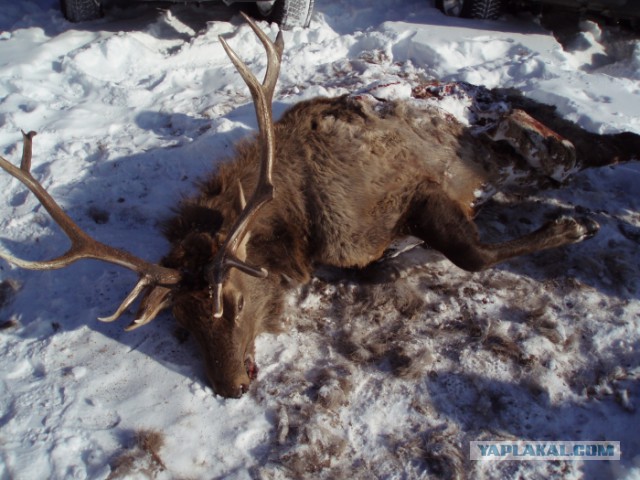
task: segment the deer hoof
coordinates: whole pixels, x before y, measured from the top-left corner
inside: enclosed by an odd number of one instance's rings
[[[569,217],[562,217],[554,221],[558,227],[562,227],[566,234],[571,240],[573,243],[577,243],[593,237],[598,232],[600,227],[598,223],[592,219],[587,217],[581,217],[577,218]]]
[[[581,217],[576,220],[580,226],[583,231],[584,232],[580,241],[585,240],[591,238],[596,235],[600,228],[600,225],[594,220],[590,218],[586,217]]]

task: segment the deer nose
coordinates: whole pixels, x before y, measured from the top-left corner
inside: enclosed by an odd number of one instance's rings
[[[223,396],[234,398],[239,398],[249,391],[250,379],[245,375],[243,375],[231,382],[225,390],[229,393]]]
[[[249,391],[249,383],[239,383],[225,386],[219,385],[213,387],[214,392],[218,395],[225,398],[239,398]]]
[[[249,383],[240,383],[233,386],[227,391],[227,395],[223,393],[223,396],[230,398],[241,398],[249,389]]]
[[[239,392],[238,397],[239,398],[243,395],[248,392],[249,388],[249,385],[245,383],[242,383],[239,388],[238,391]]]

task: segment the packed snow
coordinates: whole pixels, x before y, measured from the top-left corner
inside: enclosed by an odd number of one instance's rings
[[[136,275],[109,264],[87,260],[58,271],[26,272],[0,260],[0,479],[245,478],[640,478],[640,247],[640,164],[636,162],[579,173],[560,188],[522,197],[499,195],[477,218],[484,237],[495,241],[526,233],[561,211],[592,215],[603,228],[588,242],[520,258],[481,273],[462,272],[433,250],[413,249],[388,263],[395,279],[381,284],[327,272],[288,298],[286,333],[258,337],[256,358],[261,370],[249,393],[237,401],[216,397],[206,383],[196,344],[179,330],[168,312],[135,332],[123,332],[127,319],[108,324],[95,319],[111,313],[134,285]],[[24,0],[0,8],[0,155],[19,164],[22,130],[35,130],[33,173],[76,222],[96,239],[156,262],[169,247],[157,228],[181,197],[194,193],[196,181],[232,153],[234,142],[256,129],[249,92],[221,47],[218,36],[223,34],[255,73],[266,69],[262,46],[236,12],[217,5],[113,8],[103,20],[73,25],[63,19],[56,0]],[[274,104],[276,116],[301,99],[354,92],[372,85],[459,80],[489,87],[511,87],[536,100],[556,105],[562,115],[595,132],[640,132],[640,40],[619,28],[584,20],[575,34],[561,42],[532,15],[506,16],[495,22],[444,17],[428,0],[319,0],[309,28],[284,32],[285,52]],[[21,183],[1,173],[0,234],[2,249],[29,259],[51,258],[67,249],[66,237]],[[621,461],[480,462],[468,460],[471,440],[606,440],[622,442]],[[261,26],[273,39],[278,27],[261,22]]]

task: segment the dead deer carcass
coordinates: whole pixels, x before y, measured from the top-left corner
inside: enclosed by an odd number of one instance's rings
[[[563,179],[571,170],[628,160],[640,150],[640,136],[632,134],[604,135],[591,134],[556,116],[552,109],[515,95],[504,94],[502,105],[511,105],[471,128],[424,99],[440,92],[435,86],[416,88],[411,99],[381,102],[369,94],[314,99],[293,105],[276,124],[272,122],[271,103],[278,75],[283,44],[280,34],[275,43],[247,19],[267,50],[268,68],[262,85],[221,38],[222,44],[251,91],[259,122],[259,135],[238,145],[236,156],[203,182],[197,196],[183,202],[164,230],[173,247],[158,266],[96,241],[80,230],[30,174],[32,134],[25,134],[23,159],[20,169],[0,158],[0,166],[24,183],[33,192],[73,242],[68,253],[52,261],[28,262],[6,254],[3,258],[25,269],[59,269],[81,258],[95,258],[130,268],[140,274],[140,281],[108,321],[115,320],[142,294],[142,300],[129,330],[150,322],[165,308],[171,308],[180,325],[189,330],[202,348],[207,376],[216,393],[235,398],[246,392],[257,371],[253,358],[256,335],[279,328],[284,291],[309,280],[316,265],[361,268],[381,258],[393,240],[408,234],[419,238],[463,269],[480,270],[517,255],[580,241],[593,235],[599,226],[591,220],[562,217],[521,238],[496,244],[482,243],[472,219],[479,204],[496,191],[507,186],[532,185]],[[253,192],[247,203],[242,192]],[[495,94],[479,89],[482,96]]]

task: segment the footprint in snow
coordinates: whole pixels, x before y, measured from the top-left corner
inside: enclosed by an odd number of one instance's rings
[[[11,206],[16,207],[23,205],[25,202],[29,193],[28,191],[22,191],[20,192],[15,194],[11,200],[9,202]]]

